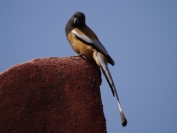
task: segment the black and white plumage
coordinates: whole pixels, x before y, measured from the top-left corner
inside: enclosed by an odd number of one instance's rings
[[[80,12],[76,12],[69,20],[66,26],[65,30],[67,38],[73,50],[81,56],[88,58],[93,58],[100,67],[108,82],[113,94],[114,97],[115,95],[117,100],[119,111],[120,111],[121,121],[122,125],[125,126],[127,125],[127,121],[124,115],[122,108],[120,104],[119,98],[117,93],[115,85],[107,65],[109,63],[114,66],[114,62],[105,48],[101,43],[95,33],[86,25],[85,20],[85,16],[84,14]]]

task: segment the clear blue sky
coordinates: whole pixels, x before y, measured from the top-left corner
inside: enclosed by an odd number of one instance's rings
[[[22,63],[36,58],[53,57],[59,57],[76,55],[69,45],[65,35],[65,26],[68,20],[74,12],[79,11],[85,12],[87,25],[97,34],[100,40],[116,63],[114,67],[109,66],[111,72],[118,90],[123,109],[128,120],[128,126],[123,128],[120,123],[120,118],[116,100],[112,95],[106,80],[103,78],[101,89],[105,115],[107,122],[107,127],[108,133],[177,133],[177,0],[125,0],[99,1],[91,0],[87,1],[79,0],[51,0],[53,1],[45,0],[26,1],[22,0],[0,0],[0,73],[18,63]]]

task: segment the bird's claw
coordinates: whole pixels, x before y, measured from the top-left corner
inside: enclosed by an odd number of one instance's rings
[[[82,54],[84,53],[79,53],[78,56],[80,56],[84,59],[86,60],[88,58]]]
[[[78,56],[82,56],[83,53],[79,53]]]
[[[87,57],[85,56],[82,56],[86,61]]]

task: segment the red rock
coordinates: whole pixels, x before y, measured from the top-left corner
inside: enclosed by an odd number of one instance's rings
[[[22,64],[16,65],[0,74],[0,133],[7,133],[11,132],[16,133],[106,133],[106,123],[103,111],[103,107],[101,99],[100,92],[101,76],[99,68],[93,60],[86,59],[86,61],[79,57],[57,58],[53,57],[53,58],[36,59]]]

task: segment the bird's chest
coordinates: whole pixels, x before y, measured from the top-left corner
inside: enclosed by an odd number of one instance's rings
[[[81,54],[81,53],[88,58],[89,58],[93,57],[93,53],[94,51],[93,47],[86,44],[80,40],[76,38],[74,34],[70,33],[72,34],[69,34],[68,39],[71,46],[76,53]]]

